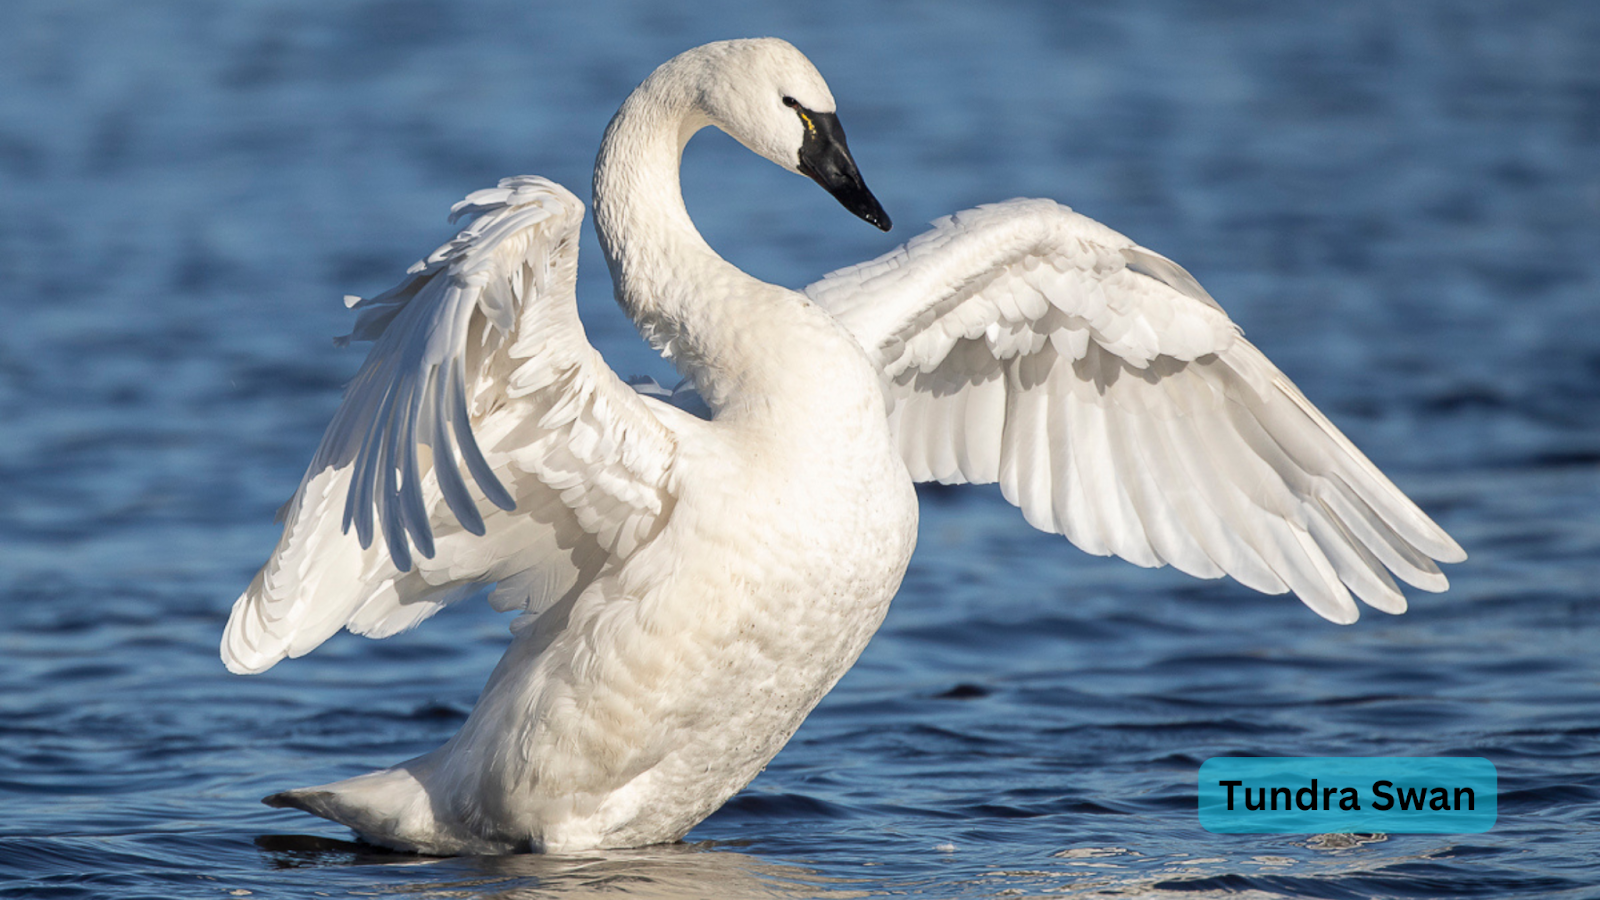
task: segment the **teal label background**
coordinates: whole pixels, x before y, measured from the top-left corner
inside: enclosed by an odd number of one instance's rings
[[[1493,827],[1497,816],[1497,772],[1490,760],[1474,757],[1218,757],[1207,760],[1199,770],[1199,820],[1205,830],[1215,833],[1434,833],[1455,834],[1484,832]],[[1260,799],[1260,788],[1289,788],[1289,808],[1285,809],[1281,791],[1277,797],[1277,809],[1247,810],[1244,789],[1249,787],[1252,803]],[[1468,811],[1465,794],[1458,795],[1462,809],[1438,810],[1429,808],[1436,788],[1444,788],[1448,798],[1457,799],[1457,788],[1471,788],[1474,808]],[[1361,809],[1352,811],[1339,808],[1344,788],[1353,788]],[[1374,792],[1374,783],[1388,780],[1393,786],[1381,788],[1394,799],[1387,811],[1377,806],[1384,799]],[[1417,799],[1417,789],[1423,789],[1421,808],[1402,809],[1402,799]],[[1228,789],[1220,781],[1240,781],[1243,785],[1233,788],[1233,810],[1227,810]],[[1314,794],[1308,790],[1314,780],[1318,789]],[[1315,809],[1299,808],[1310,801]]]

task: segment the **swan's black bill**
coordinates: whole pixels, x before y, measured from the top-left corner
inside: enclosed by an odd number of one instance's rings
[[[848,210],[886,233],[892,226],[890,218],[866,186],[849,151],[841,124],[834,113],[819,113],[794,106],[806,127],[806,135],[799,152],[798,169],[830,193]]]

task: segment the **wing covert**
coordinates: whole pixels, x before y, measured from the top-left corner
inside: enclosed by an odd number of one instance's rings
[[[469,356],[475,368],[511,335],[524,294],[549,292],[550,256],[574,238],[582,217],[582,205],[559,187],[534,179],[508,180],[498,188],[476,192],[453,207],[450,222],[468,214],[475,219],[454,238],[408,269],[407,278],[393,289],[367,299],[346,297],[347,305],[359,312],[353,331],[337,342],[372,341],[375,345],[352,383],[312,462],[312,471],[354,463],[342,517],[345,532],[354,526],[363,548],[371,544],[376,520],[395,564],[402,572],[410,568],[412,544],[423,557],[434,556],[433,537],[422,495],[420,449],[430,447],[439,488],[450,510],[468,531],[482,536],[485,527],[455,463],[463,462],[479,489],[496,506],[510,511],[516,504],[485,459],[473,435],[466,392]]]

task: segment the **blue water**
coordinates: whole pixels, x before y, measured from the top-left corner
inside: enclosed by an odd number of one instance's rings
[[[693,13],[640,2],[13,2],[0,33],[0,842],[0,895],[38,897],[562,896],[599,890],[646,896],[1099,896],[1600,897],[1600,326],[1600,5],[1589,3],[880,3],[696,4]],[[1445,595],[1414,595],[1410,613],[1333,627],[1289,599],[1090,557],[1030,528],[989,489],[925,491],[921,550],[880,636],[769,769],[679,846],[575,858],[421,860],[363,849],[329,823],[257,804],[269,791],[351,775],[431,749],[458,728],[506,639],[505,620],[474,602],[383,643],[346,636],[258,678],[228,676],[214,649],[229,606],[276,541],[273,512],[292,490],[360,354],[329,345],[351,322],[339,296],[379,292],[446,235],[449,203],[510,173],[546,174],[584,195],[602,127],[627,91],[662,59],[707,39],[766,33],[789,37],[829,76],[862,171],[899,226],[880,236],[814,188],[707,134],[688,150],[687,199],[711,243],[753,274],[792,286],[887,249],[939,214],[1018,194],[1056,197],[1186,264],[1289,375],[1472,553]],[[1218,756],[1482,755],[1500,770],[1499,824],[1482,835],[1397,835],[1365,841],[1204,833],[1195,816],[1197,766]],[[670,376],[616,311],[591,235],[580,290],[592,339],[622,372]]]

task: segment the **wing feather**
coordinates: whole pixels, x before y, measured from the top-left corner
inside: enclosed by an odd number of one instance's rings
[[[469,196],[452,213],[474,218],[457,236],[414,266],[396,288],[366,300],[348,299],[359,315],[348,340],[372,341],[374,346],[348,390],[285,516],[285,532],[275,552],[236,604],[223,640],[222,658],[236,672],[262,671],[284,657],[307,653],[341,628],[378,638],[405,630],[484,585],[497,584],[493,605],[535,613],[588,583],[608,561],[627,556],[657,533],[672,506],[667,477],[676,453],[676,436],[646,401],[615,376],[587,341],[575,307],[576,241],[584,210],[575,196],[545,179],[520,176]]]
[[[891,425],[912,477],[949,483],[997,483],[1036,528],[1063,534],[1090,554],[1113,554],[1144,566],[1171,565],[1202,578],[1228,575],[1269,594],[1292,591],[1322,616],[1345,623],[1358,616],[1354,596],[1382,611],[1403,612],[1406,603],[1392,576],[1428,591],[1448,586],[1435,561],[1463,560],[1461,548],[1379,472],[1239,331],[1212,296],[1181,266],[1050,200],[1017,200],[958,213],[881,258],[826,275],[806,292],[845,323],[884,370]]]

